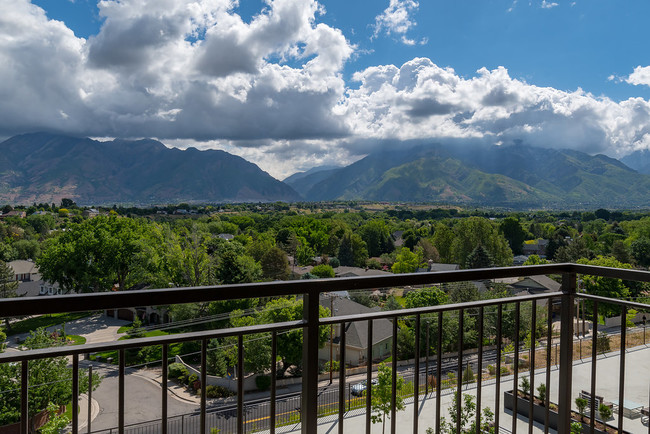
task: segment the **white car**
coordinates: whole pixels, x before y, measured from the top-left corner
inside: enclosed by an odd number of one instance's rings
[[[366,390],[367,384],[366,380],[360,382],[355,384],[351,387],[351,391],[350,393],[354,396],[362,396],[365,390]],[[374,378],[371,383],[373,385],[377,385],[378,381]]]
[[[649,421],[649,417],[647,416],[643,416],[641,420],[643,425],[648,425]]]

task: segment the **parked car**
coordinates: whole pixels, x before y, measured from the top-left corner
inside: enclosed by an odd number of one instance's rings
[[[354,396],[362,396],[367,387],[367,382],[368,381],[364,380],[351,386],[351,391],[350,393]],[[374,378],[371,383],[373,385],[377,385],[378,381]]]
[[[642,424],[644,425],[648,425],[649,423],[649,416],[645,416],[643,417],[642,418]]]

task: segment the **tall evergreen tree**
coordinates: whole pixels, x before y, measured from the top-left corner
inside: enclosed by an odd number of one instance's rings
[[[480,244],[470,253],[471,254],[467,257],[466,268],[470,269],[477,268],[489,268],[494,266],[492,259],[490,255],[486,249]]]

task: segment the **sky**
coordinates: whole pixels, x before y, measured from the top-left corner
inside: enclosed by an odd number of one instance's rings
[[[646,0],[555,0],[371,0],[4,0],[0,2],[0,137],[42,131],[105,139],[151,137],[178,148],[221,149],[248,159],[279,179],[314,166],[348,164],[380,149],[431,143],[503,145],[522,143],[543,147],[566,148],[618,157],[650,147],[650,38],[647,25],[650,3]]]

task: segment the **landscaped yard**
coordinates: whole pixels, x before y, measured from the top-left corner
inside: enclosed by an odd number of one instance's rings
[[[39,328],[47,328],[47,327],[59,325],[86,317],[90,316],[95,312],[75,312],[73,313],[51,314],[34,317],[13,323],[10,330],[4,329],[7,335],[10,336],[17,334],[30,332]]]

